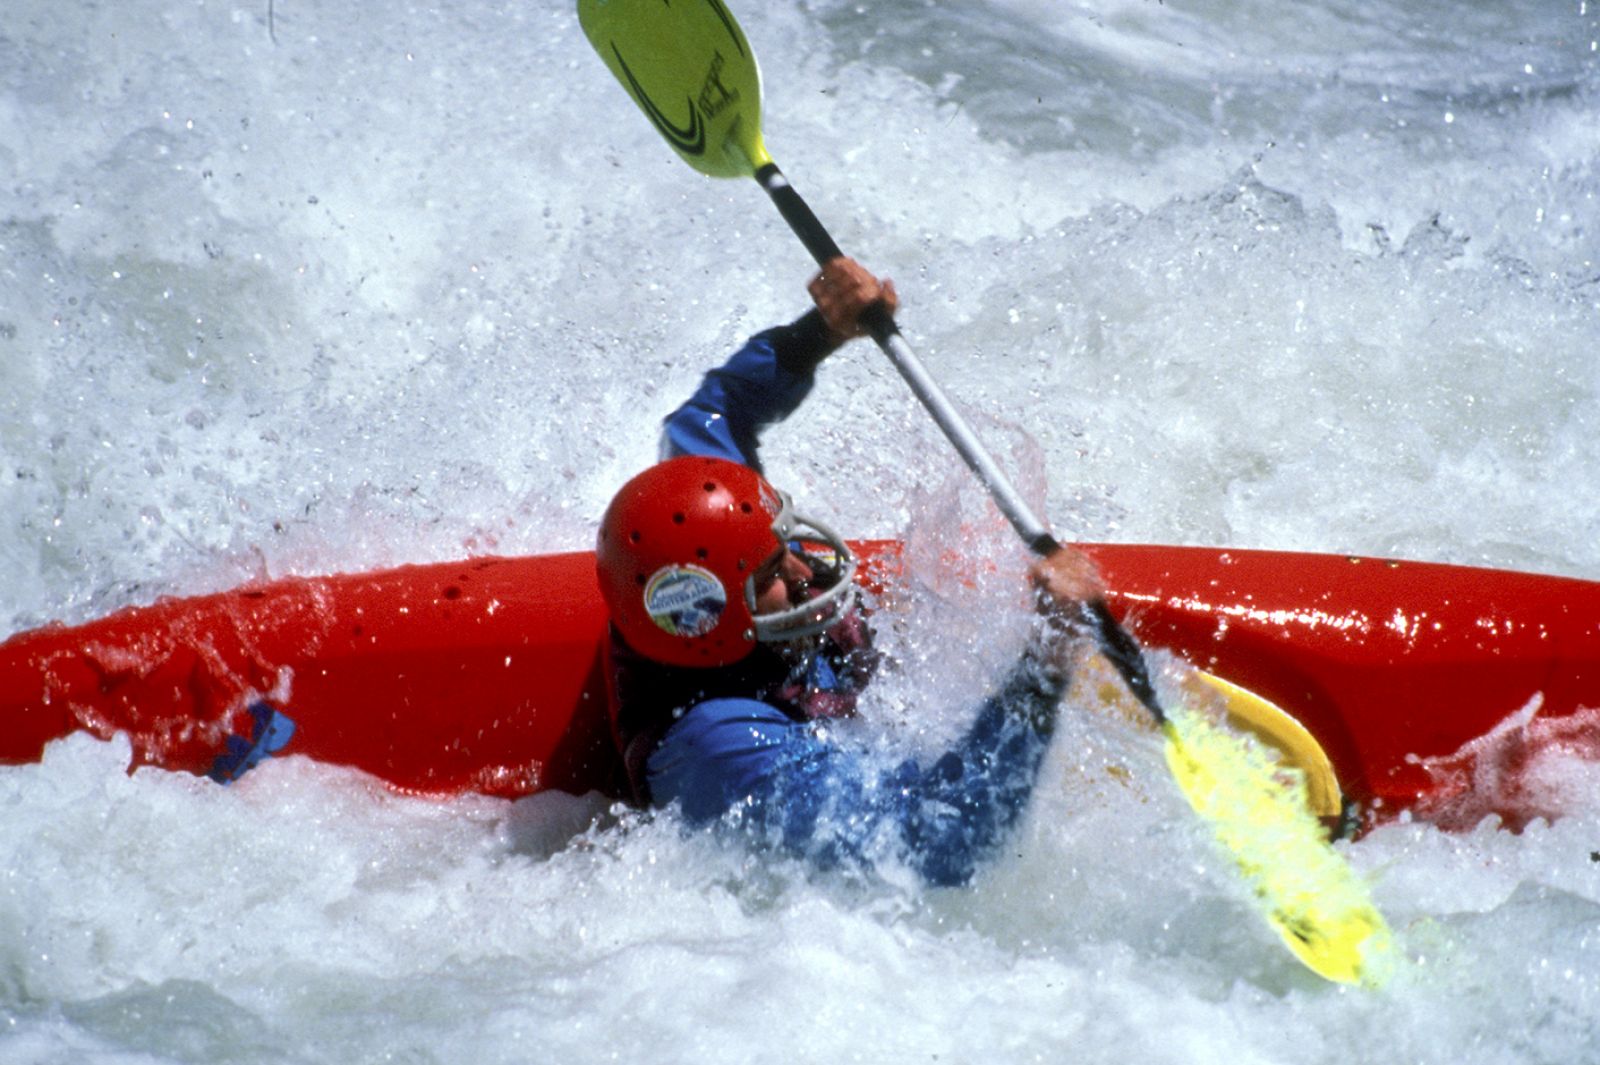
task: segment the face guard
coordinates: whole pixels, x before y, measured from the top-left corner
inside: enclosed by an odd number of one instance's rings
[[[756,590],[754,573],[745,582],[746,605],[752,613],[755,638],[762,643],[783,643],[819,635],[845,616],[854,605],[856,596],[854,577],[857,563],[855,557],[839,536],[825,525],[795,513],[788,493],[777,491],[780,507],[772,528],[780,544],[802,557],[816,573],[824,573],[827,586],[819,591],[817,582],[806,588],[804,601],[785,610],[755,615]]]

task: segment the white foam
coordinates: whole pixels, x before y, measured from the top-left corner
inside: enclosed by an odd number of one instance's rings
[[[765,65],[769,147],[846,248],[900,280],[907,334],[1065,536],[1385,553],[1600,576],[1596,258],[1594,5],[1467,10],[1391,0],[1325,5],[1174,3],[844,4],[749,4],[737,12]],[[0,633],[257,576],[585,545],[611,490],[654,453],[654,423],[744,335],[802,309],[807,258],[753,186],[705,182],[666,152],[589,52],[568,6],[471,3],[430,10],[353,4],[89,8],[10,0],[0,42],[0,502]],[[1581,1061],[1596,1043],[1596,818],[1585,768],[1549,766],[1567,815],[1518,834],[1394,825],[1345,850],[1393,922],[1406,963],[1389,989],[1368,995],[1321,985],[1284,953],[1170,789],[1151,737],[1085,710],[1069,715],[1016,851],[967,892],[933,892],[828,879],[576,800],[421,802],[397,798],[346,772],[290,759],[266,764],[234,788],[126,765],[127,746],[69,739],[37,766],[0,768],[0,1059],[31,1062],[740,1060],[776,1044],[795,1060]],[[925,416],[873,351],[862,344],[828,363],[804,417],[772,434],[772,472],[846,532],[948,543],[952,518],[976,527],[966,546],[1020,564]],[[956,727],[988,664],[964,628],[895,634],[915,669],[882,690],[897,738],[929,744]],[[997,579],[943,600],[999,616],[1015,605]]]

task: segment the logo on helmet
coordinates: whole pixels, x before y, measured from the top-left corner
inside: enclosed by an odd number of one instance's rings
[[[722,584],[714,574],[697,566],[687,565],[671,565],[657,570],[648,581],[643,594],[645,609],[654,623],[669,634],[682,637],[698,637],[710,632],[718,623],[727,605],[727,594]]]

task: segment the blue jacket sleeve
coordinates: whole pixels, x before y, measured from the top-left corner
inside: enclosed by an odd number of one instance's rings
[[[895,854],[931,885],[957,885],[969,881],[979,864],[1001,844],[1026,809],[1053,729],[1065,678],[1026,654],[1001,687],[985,701],[971,728],[953,748],[925,766],[911,760],[889,768],[865,752],[848,749],[820,734],[816,725],[795,722],[770,705],[750,699],[717,699],[696,706],[668,732],[646,767],[652,793],[660,804],[677,802],[689,823],[702,826],[737,810],[736,820],[758,840],[826,867],[845,865],[869,868],[884,854]]]
[[[819,313],[814,310],[789,325],[772,328],[754,336],[721,367],[706,374],[695,394],[665,419],[661,450],[662,459],[686,455],[705,455],[725,458],[761,470],[757,450],[760,431],[790,415],[810,393],[817,364],[836,347]]]

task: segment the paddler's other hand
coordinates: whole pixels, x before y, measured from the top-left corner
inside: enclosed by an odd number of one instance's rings
[[[885,279],[881,281],[858,263],[847,257],[840,257],[828,261],[807,286],[834,340],[841,344],[850,339],[866,335],[867,330],[859,321],[867,308],[881,301],[892,318],[898,308],[898,298],[892,281]]]
[[[1061,546],[1050,555],[1037,561],[1030,567],[1029,578],[1035,590],[1037,607],[1040,613],[1073,626],[1084,619],[1083,604],[1104,598],[1105,590],[1095,564],[1082,552],[1068,546]]]
[[[1081,663],[1081,657],[1092,645],[1091,618],[1084,605],[1104,598],[1104,587],[1094,563],[1083,552],[1062,545],[1048,556],[1038,560],[1030,567],[1028,575],[1034,591],[1035,603],[1042,620],[1036,627],[1026,655],[1064,686]],[[1035,723],[1045,727],[1053,717],[1055,704],[1052,700],[1050,713]]]

